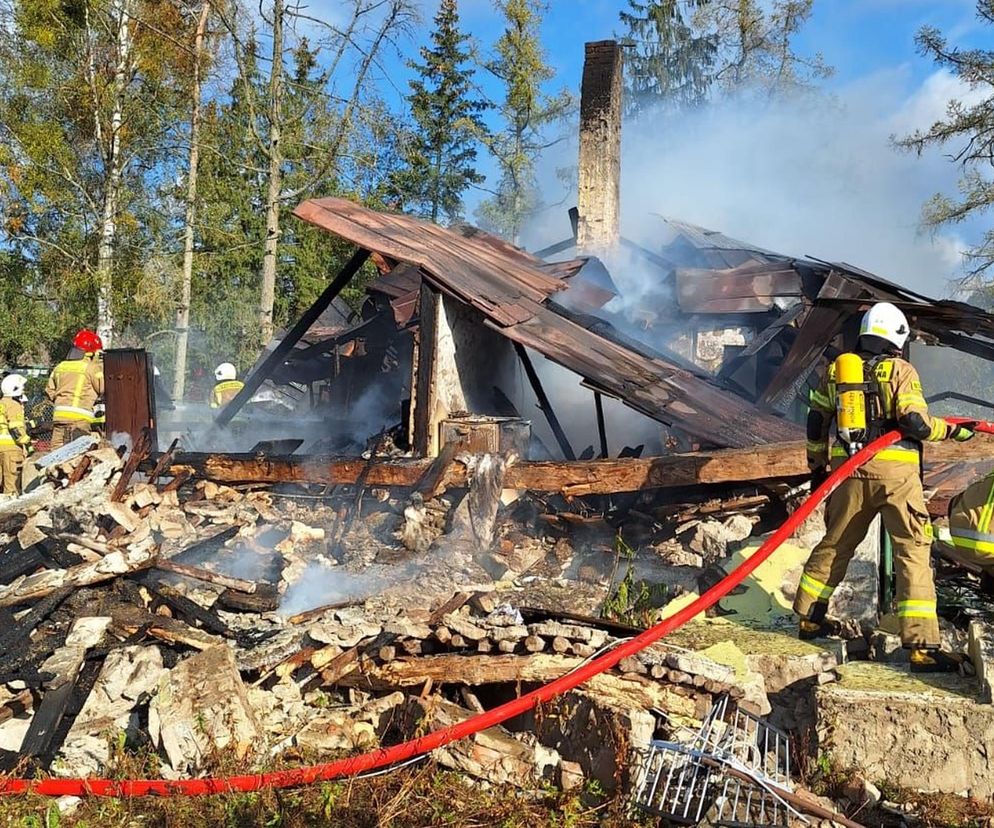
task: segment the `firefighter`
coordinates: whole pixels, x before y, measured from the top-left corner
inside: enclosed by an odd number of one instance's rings
[[[10,374],[0,382],[0,461],[0,478],[2,478],[2,492],[6,495],[18,495],[21,491],[22,470],[25,458],[32,452],[31,440],[27,430],[24,407],[27,398],[24,393],[26,380],[21,374]]]
[[[875,516],[880,514],[893,543],[897,585],[897,611],[903,644],[909,651],[910,668],[916,672],[957,671],[961,657],[941,651],[934,582],[930,565],[931,526],[926,508],[920,473],[921,441],[968,440],[974,435],[970,428],[950,424],[929,414],[917,370],[900,356],[911,331],[902,311],[890,303],[877,303],[866,312],[861,323],[857,354],[845,354],[832,364],[818,389],[811,394],[807,425],[809,462],[813,486],[821,485],[828,473],[829,462],[836,467],[862,446],[888,431],[898,429],[904,439],[880,452],[840,485],[826,507],[826,532],[805,565],[793,606],[800,618],[799,637],[809,640],[838,632],[839,623],[826,617],[829,599],[845,575],[848,564]],[[836,407],[851,390],[864,394],[859,406],[849,410]],[[863,412],[864,429],[848,429],[851,410]],[[848,375],[857,356],[862,362],[856,379],[836,377],[840,368]],[[829,456],[829,433],[834,419],[838,430]]]
[[[991,525],[994,511],[994,474],[990,474],[970,486],[950,501],[948,513],[951,550],[948,545],[944,548],[948,556],[962,563],[979,567],[981,571],[981,590],[985,594],[994,598],[994,532]]]
[[[104,379],[101,353],[103,345],[100,336],[91,330],[83,329],[76,334],[68,358],[57,365],[50,376],[46,389],[46,394],[53,404],[53,430],[50,447],[54,450],[81,435],[89,434],[96,418],[94,407],[104,393]]]
[[[210,408],[221,408],[227,405],[238,393],[244,387],[244,383],[238,380],[235,366],[227,361],[217,366],[215,373],[216,383],[211,393]]]

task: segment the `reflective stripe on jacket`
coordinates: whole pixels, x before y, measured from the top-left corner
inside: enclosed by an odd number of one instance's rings
[[[244,386],[244,383],[238,380],[229,380],[220,382],[215,385],[210,398],[210,408],[219,408],[231,401]]]
[[[994,517],[994,475],[990,475],[973,484],[951,501],[949,509],[949,531],[954,546],[994,556],[994,535],[991,531],[992,517]]]
[[[878,361],[874,368],[874,376],[878,386],[885,430],[894,429],[901,418],[911,413],[919,413],[929,429],[928,441],[941,441],[949,435],[950,427],[944,419],[930,416],[917,371],[909,362],[898,357],[886,357]],[[831,457],[833,466],[839,466],[848,456],[844,446],[836,443],[829,452],[829,440],[836,411],[837,392],[834,361],[829,366],[819,386],[809,393],[809,407],[823,414],[822,433],[818,439],[808,439],[807,450],[809,458]],[[920,446],[916,441],[906,439],[878,454],[855,472],[853,476],[869,479],[884,479],[913,472],[917,474],[920,462]]]
[[[22,447],[30,444],[30,437],[27,433],[25,419],[24,406],[17,400],[5,397],[0,399],[0,450],[8,449],[14,447]],[[19,433],[17,437],[13,436],[15,431]]]
[[[53,403],[53,421],[58,422],[91,422],[94,416],[93,407],[96,401],[104,392],[104,381],[102,361],[98,355],[87,354],[82,358],[63,361],[57,365],[50,376],[46,389],[46,394]]]

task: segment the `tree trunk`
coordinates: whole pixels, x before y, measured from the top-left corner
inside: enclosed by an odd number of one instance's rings
[[[180,303],[177,311],[176,324],[177,333],[173,389],[173,399],[178,402],[182,401],[185,391],[185,379],[189,330],[194,247],[194,235],[198,173],[201,93],[201,60],[207,24],[210,13],[210,0],[204,0],[195,36],[191,101],[190,141],[184,234],[184,249]]]
[[[266,214],[266,233],[264,249],[259,317],[261,346],[266,347],[273,338],[273,309],[274,305],[278,247],[280,232],[280,199],[282,187],[281,107],[283,65],[282,61],[284,9],[283,0],[273,0],[273,38],[269,109],[268,180]]]
[[[98,299],[97,304],[97,330],[107,348],[111,345],[114,332],[113,297],[113,277],[114,251],[116,240],[116,223],[122,175],[121,162],[121,135],[125,97],[127,87],[131,42],[129,0],[114,0],[113,8],[117,23],[117,62],[115,68],[110,135],[106,158],[106,180],[101,223],[101,234],[97,258]]]

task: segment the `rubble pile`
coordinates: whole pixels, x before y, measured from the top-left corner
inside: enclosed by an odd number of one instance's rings
[[[104,774],[120,752],[152,751],[167,778],[205,772],[224,751],[258,767],[291,748],[312,759],[389,744],[468,717],[568,672],[639,631],[591,612],[617,577],[618,557],[595,542],[580,544],[603,527],[603,517],[567,517],[525,496],[506,510],[493,507],[503,461],[476,463],[491,478],[483,495],[421,499],[369,493],[363,508],[355,491],[334,500],[306,500],[254,487],[231,487],[181,476],[161,479],[167,456],[153,464],[139,445],[129,455],[85,439],[49,456],[30,492],[0,504],[0,613],[5,621],[0,655],[0,762],[4,770],[74,776]],[[537,716],[528,715],[437,751],[437,761],[485,780],[531,788],[544,779],[569,787],[593,777],[612,790],[627,774],[626,750],[704,719],[715,697],[726,696],[761,716],[771,711],[762,667],[722,653],[656,645],[596,677]],[[334,600],[314,606],[329,573],[367,580],[364,595],[323,594]],[[583,567],[600,560],[589,605],[578,599]],[[416,562],[410,577],[379,579],[386,562]],[[835,661],[829,659],[796,675],[832,680]],[[718,522],[725,544],[737,524],[739,539],[750,519]],[[310,585],[307,604],[293,613],[288,599]],[[536,537],[522,530],[525,518],[547,529]],[[432,529],[413,545],[411,523]],[[644,530],[650,557],[664,563]],[[579,527],[573,537],[561,532],[562,524]]]

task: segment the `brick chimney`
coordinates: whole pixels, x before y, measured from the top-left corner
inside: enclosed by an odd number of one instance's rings
[[[622,90],[622,51],[617,41],[599,41],[585,43],[585,57],[581,88],[578,187],[578,204],[579,218],[577,234],[578,246],[587,251],[603,250],[616,245],[620,232],[620,201]]]

